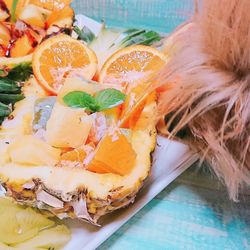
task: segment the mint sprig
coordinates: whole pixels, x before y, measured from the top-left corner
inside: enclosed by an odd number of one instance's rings
[[[91,95],[85,92],[81,91],[74,91],[69,93],[63,97],[63,99],[66,105],[73,108],[84,108],[89,111],[92,112],[97,112],[110,109],[117,106],[121,104],[125,101],[126,95],[118,90],[111,88],[107,89],[105,89],[98,92],[97,92],[95,96],[91,96]]]

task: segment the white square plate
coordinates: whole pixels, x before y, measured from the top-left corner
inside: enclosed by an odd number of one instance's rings
[[[103,227],[97,227],[81,222],[67,220],[66,222],[72,231],[72,239],[66,247],[62,250],[90,250],[95,249],[117,230],[150,201],[168,185],[197,160],[197,155],[191,152],[187,146],[175,141],[170,141],[163,137],[158,136],[157,141],[157,146],[153,156],[153,164],[150,177],[146,181],[143,187],[136,198],[135,203],[130,205],[126,208],[105,216],[105,217],[100,223]]]

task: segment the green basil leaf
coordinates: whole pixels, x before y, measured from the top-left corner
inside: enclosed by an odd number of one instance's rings
[[[97,103],[94,97],[93,97],[87,93],[82,91],[73,91],[64,96],[63,99],[66,105],[73,108],[84,108],[89,111],[94,112],[96,112],[100,110],[100,108]]]
[[[126,95],[118,90],[110,88],[111,89],[105,89],[101,91],[100,91],[96,94],[95,99],[97,103],[100,108],[100,111],[113,108],[114,107],[119,105],[125,101]]]

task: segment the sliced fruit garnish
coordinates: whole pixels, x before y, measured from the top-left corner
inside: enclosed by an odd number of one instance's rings
[[[44,228],[52,227],[55,223],[55,222],[47,218],[43,215],[30,208],[26,208],[28,209],[23,209],[16,213],[16,218],[21,230],[24,232],[36,228],[39,230],[46,229]]]
[[[136,154],[131,144],[128,139],[124,134],[119,131],[115,131],[111,134],[107,134],[100,142],[97,148],[95,155],[90,163],[87,167],[88,170],[98,173],[112,173],[120,175],[126,175],[130,173],[135,165]]]
[[[22,57],[29,54],[33,51],[33,47],[32,42],[27,34],[24,34],[24,35],[16,40],[11,46],[10,51],[10,55],[12,58],[21,57]]]
[[[43,8],[54,11],[54,10],[58,10],[62,9],[67,6],[69,6],[72,1],[73,0],[30,0],[29,3],[30,3]]]
[[[41,8],[38,7],[32,4],[28,4],[21,9],[18,14],[18,18],[26,23],[30,25],[35,26],[42,28],[44,28],[45,24],[46,17],[41,9]]]
[[[49,16],[47,20],[46,21],[46,27],[48,28],[53,25],[56,25],[57,27],[64,28],[68,28],[72,26],[74,16],[74,12],[72,8],[68,6],[66,6],[66,7],[60,10],[53,11]]]
[[[97,67],[97,59],[95,53],[84,44],[66,35],[61,34],[52,37],[41,43],[36,49],[33,55],[33,69],[35,76],[41,85],[46,89],[51,92],[55,94],[59,91],[63,84],[63,80],[67,77],[71,77],[76,76],[83,77],[87,79],[92,79],[96,71]]]
[[[4,25],[5,24],[0,23],[0,45],[7,46],[8,46],[10,39],[11,38],[9,29]]]
[[[45,230],[40,232],[37,236],[30,240],[17,245],[18,250],[19,248],[26,249],[35,249],[39,248],[44,249],[60,249],[67,244],[70,239],[71,238],[69,229],[65,226],[64,225],[60,225],[47,230]]]
[[[20,230],[20,226],[15,216],[11,210],[7,210],[1,215],[0,226],[0,242],[2,242],[6,244],[16,244],[27,240],[37,235],[38,233],[38,228],[33,228],[29,230],[23,231]]]
[[[99,81],[102,83],[115,83],[120,84],[124,86],[134,87],[138,84],[144,82],[148,79],[151,79],[165,64],[168,58],[162,53],[156,49],[148,46],[140,45],[135,45],[122,49],[118,51],[114,54],[106,61],[101,70],[99,77]]]

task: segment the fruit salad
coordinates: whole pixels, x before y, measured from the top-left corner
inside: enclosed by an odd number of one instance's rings
[[[69,1],[58,0],[40,1],[42,0],[18,1],[13,2],[1,1],[1,24],[4,32],[0,33],[0,41],[2,52],[0,59],[0,115],[2,122],[0,133],[0,180],[8,195],[20,203],[48,211],[61,219],[66,218],[79,219],[97,225],[100,217],[133,202],[144,181],[149,174],[151,166],[151,154],[155,147],[156,141],[157,92],[151,91],[155,77],[166,63],[169,57],[158,49],[161,36],[153,31],[141,29],[115,29],[107,28],[104,23],[98,23],[84,16],[78,16],[73,20],[74,13],[69,5]]]

